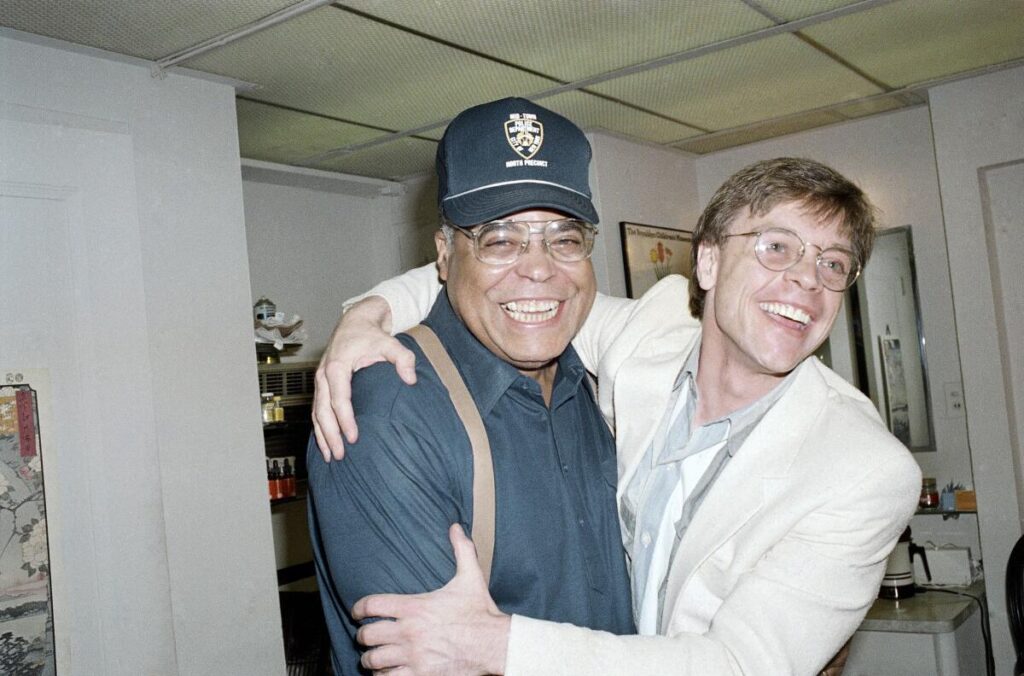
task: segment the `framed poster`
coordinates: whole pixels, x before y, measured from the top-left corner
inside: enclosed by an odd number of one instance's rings
[[[690,279],[691,273],[691,248],[692,232],[628,222],[620,222],[620,229],[625,270],[626,291],[628,297],[637,298],[668,274],[681,274]]]
[[[882,361],[882,382],[889,428],[893,435],[909,447],[911,442],[910,433],[910,422],[906,380],[899,337],[879,336],[880,350]]]
[[[0,673],[54,675],[56,671],[53,600],[47,512],[44,485],[42,427],[48,423],[48,381],[40,370],[3,370],[0,382]]]

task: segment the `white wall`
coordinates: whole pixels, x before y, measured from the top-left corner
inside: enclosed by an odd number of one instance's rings
[[[260,171],[246,171],[243,185],[245,216],[253,304],[261,295],[270,298],[282,313],[302,316],[308,337],[301,349],[286,354],[283,361],[318,360],[340,315],[342,301],[399,272],[403,228],[397,224],[407,190],[399,184],[300,170],[261,162]]]
[[[950,259],[956,323],[964,371],[964,389],[986,567],[988,598],[990,604],[997,662],[1007,674],[1013,653],[1007,631],[1003,579],[1010,550],[1021,532],[1021,485],[1016,481],[1011,453],[1009,405],[1007,398],[1006,367],[1000,356],[991,270],[989,264],[979,173],[983,167],[1024,159],[1024,68],[1017,68],[938,87],[929,92],[937,162],[950,251],[955,252]],[[1024,396],[1024,383],[1008,383],[1019,396]]]
[[[685,152],[634,143],[604,132],[588,133],[593,149],[593,159],[590,176],[595,205],[600,217],[599,234],[592,257],[599,290],[612,295],[625,296],[626,292],[619,222],[626,221],[682,230],[692,230],[699,212],[696,188],[696,165],[694,157]]]
[[[84,176],[0,156],[7,180],[49,185],[72,179],[65,207],[73,286],[62,301],[74,316],[52,316],[51,324],[13,329],[46,336],[57,326],[68,349],[57,352],[18,342],[3,344],[2,362],[32,355],[34,367],[49,368],[53,387],[57,472],[48,478],[47,492],[55,487],[54,516],[63,528],[51,531],[51,554],[62,562],[66,578],[55,624],[72,674],[281,674],[284,668],[251,334],[251,310],[233,88],[177,74],[154,80],[146,67],[63,50],[44,40],[23,41],[9,31],[0,38],[0,118],[66,150],[80,166],[124,152],[122,161]],[[13,224],[6,241],[29,252],[22,265],[46,270],[62,264],[24,246],[31,235]],[[120,289],[90,284],[109,277],[123,272]]]

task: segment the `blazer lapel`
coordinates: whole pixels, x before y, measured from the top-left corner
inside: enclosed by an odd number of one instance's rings
[[[682,365],[696,341],[696,334],[681,352],[679,337],[664,337],[647,341],[640,345],[630,358],[624,362],[616,377],[614,403],[616,412],[629,411],[626,415],[617,414],[616,441],[618,457],[618,495],[620,499],[623,490],[652,441],[659,422],[665,412],[675,380]]]
[[[737,532],[762,506],[774,483],[786,476],[827,396],[828,387],[821,377],[805,359],[788,390],[768,412],[736,452],[709,490],[679,544],[669,570],[661,626],[669,627],[680,593],[695,572],[711,555]]]

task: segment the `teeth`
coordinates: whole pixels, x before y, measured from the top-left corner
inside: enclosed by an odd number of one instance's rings
[[[765,311],[770,313],[779,315],[805,325],[811,321],[810,315],[804,311],[787,304],[777,303],[760,303],[760,308]]]
[[[549,320],[555,316],[560,302],[553,300],[523,300],[519,301],[511,301],[501,305],[513,320],[528,323],[537,323]]]

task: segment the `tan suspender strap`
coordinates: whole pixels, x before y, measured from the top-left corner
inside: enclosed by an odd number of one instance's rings
[[[417,342],[432,365],[446,388],[471,442],[473,457],[473,510],[472,537],[485,579],[489,584],[495,537],[495,493],[492,458],[487,434],[478,410],[462,378],[447,352],[434,332],[427,326],[420,324],[407,331]]]

